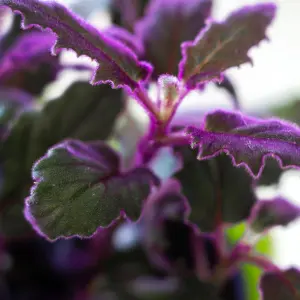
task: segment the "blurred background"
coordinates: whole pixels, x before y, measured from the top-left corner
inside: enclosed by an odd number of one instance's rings
[[[251,50],[250,54],[255,65],[247,65],[229,70],[226,74],[230,77],[236,91],[242,110],[253,115],[266,116],[278,116],[300,124],[300,61],[299,57],[300,47],[300,2],[296,0],[273,0],[278,6],[278,13],[268,32],[269,42],[264,41],[256,48]],[[280,267],[286,268],[290,266],[300,266],[300,242],[298,238],[300,231],[300,220],[285,228],[274,229],[271,234],[271,239],[264,239],[259,246],[261,251],[269,254]],[[177,114],[178,120],[185,117],[197,119],[200,112],[215,108],[225,108],[232,109],[232,95],[212,84],[200,94],[195,92],[181,106]],[[109,27],[112,22],[112,18],[108,11],[110,0],[56,0],[64,4],[99,28],[104,29]],[[260,198],[268,199],[278,195],[282,195],[291,201],[300,205],[300,171],[290,170],[282,173],[278,184],[266,185],[259,186],[256,191]],[[43,91],[41,99],[48,100],[58,97],[75,81],[79,79],[89,79],[91,72],[80,72],[68,69],[60,73],[56,81],[48,85]],[[221,21],[233,10],[248,4],[263,3],[267,1],[233,0],[215,0],[213,14],[214,18]],[[59,59],[65,64],[70,65],[75,63],[84,66],[94,66],[93,62],[85,58],[77,58],[72,51],[63,51]],[[134,118],[145,127],[147,122],[147,118],[142,110],[133,103],[130,108],[134,114]],[[3,28],[9,28],[12,21],[12,14],[7,14],[0,19]],[[132,236],[124,231],[122,237],[124,243],[129,242]],[[255,278],[258,274],[254,267],[246,275]],[[231,233],[233,237],[240,235],[240,227],[236,227]],[[257,293],[251,293],[255,286],[251,286],[249,294],[251,294],[253,300],[257,300]],[[10,262],[6,259],[7,269]]]

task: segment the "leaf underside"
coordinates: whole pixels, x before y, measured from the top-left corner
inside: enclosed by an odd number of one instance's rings
[[[265,120],[248,117],[236,112],[218,110],[206,115],[204,127],[200,129],[193,127],[187,128],[187,133],[191,140],[192,147],[199,146],[198,159],[203,160],[211,158],[223,152],[231,156],[234,165],[238,166],[243,165],[254,178],[259,178],[265,163],[266,157],[273,157],[278,161],[281,168],[300,167],[300,129],[293,124],[276,119]]]
[[[62,49],[72,49],[78,56],[85,55],[98,62],[99,66],[94,73],[92,80],[92,84],[110,83],[113,88],[127,86],[133,89],[137,87],[140,81],[146,81],[151,72],[151,66],[147,63],[138,61],[137,56],[126,46],[122,43],[109,37],[109,36],[101,33],[95,28],[88,24],[82,19],[72,13],[62,5],[58,3],[34,0],[0,0],[0,5],[7,5],[14,11],[22,14],[23,18],[23,25],[24,29],[35,27],[41,29],[52,30],[57,36],[57,40],[51,51],[55,54]]]

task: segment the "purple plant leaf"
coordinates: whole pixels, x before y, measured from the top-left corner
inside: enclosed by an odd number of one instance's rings
[[[127,86],[133,89],[137,87],[140,82],[147,80],[151,72],[151,66],[147,63],[138,61],[137,56],[127,47],[123,44],[101,33],[95,28],[88,24],[82,19],[72,13],[59,3],[34,0],[0,0],[0,5],[7,5],[14,11],[23,14],[23,29],[34,27],[44,29],[51,29],[57,36],[57,40],[52,50],[53,54],[57,53],[62,49],[73,49],[78,56],[85,55],[98,62],[99,64],[92,78],[92,84],[110,83],[113,88],[117,88]]]
[[[100,227],[108,227],[123,211],[132,219],[139,217],[143,200],[147,198],[153,185],[159,185],[157,177],[147,168],[140,167],[124,173],[119,172],[120,164],[119,158],[113,150],[102,142],[84,143],[73,139],[52,147],[33,167],[32,174],[35,183],[31,191],[31,195],[26,201],[25,216],[39,233],[52,241],[60,237],[81,236],[90,236]]]
[[[262,300],[300,300],[300,272],[295,268],[291,268],[281,272],[269,272],[264,274],[261,279],[260,284],[260,288],[262,296]]]
[[[145,50],[145,58],[153,64],[156,77],[161,74],[169,74],[176,75],[178,72],[178,64],[181,57],[180,46],[182,42],[193,39],[205,25],[206,19],[211,15],[212,0],[152,0],[147,8],[147,13],[143,19],[137,24],[136,29],[137,34],[143,42]]]
[[[27,70],[34,69],[38,68],[39,60],[43,60],[45,56],[49,56],[49,50],[55,41],[55,37],[52,33],[48,32],[28,32],[17,39],[15,43],[6,51],[4,55],[0,60],[0,82],[20,71],[25,69]]]
[[[286,226],[297,219],[300,215],[300,209],[299,207],[280,197],[270,200],[262,200],[257,203],[253,210],[252,215],[250,219],[250,225],[252,229],[256,232],[260,233],[275,226]]]
[[[194,87],[200,84],[213,80],[220,80],[222,72],[229,68],[242,65],[241,64],[249,62],[252,63],[252,59],[247,55],[250,48],[260,43],[262,40],[267,39],[265,32],[275,15],[276,7],[273,3],[267,3],[248,6],[234,12],[222,23],[213,22],[196,37],[194,41],[190,42],[186,42],[182,44],[182,59],[179,65],[179,78],[186,82],[187,86]]]
[[[121,27],[116,26],[112,26],[105,30],[104,33],[105,34],[119,41],[124,44],[134,52],[138,57],[142,56],[144,51],[143,46],[140,40],[138,39],[131,33],[125,29]]]
[[[205,124],[202,128],[188,127],[187,132],[191,140],[192,147],[199,145],[199,151],[198,159],[202,160],[211,158],[223,152],[231,156],[234,165],[239,166],[243,164],[254,178],[259,178],[263,169],[267,157],[275,158],[279,163],[281,168],[296,167],[300,167],[300,130],[296,125],[276,119],[263,120],[245,116],[240,113],[220,110],[217,110],[206,115]]]

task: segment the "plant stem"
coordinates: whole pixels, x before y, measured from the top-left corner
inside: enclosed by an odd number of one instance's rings
[[[133,95],[138,101],[138,102],[142,104],[142,105],[146,111],[150,116],[151,120],[154,121],[159,122],[160,118],[160,114],[158,108],[149,97],[146,90],[141,86],[140,86],[134,90]]]

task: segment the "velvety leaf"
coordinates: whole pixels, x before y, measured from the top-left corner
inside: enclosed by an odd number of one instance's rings
[[[34,165],[32,173],[35,184],[27,201],[26,212],[28,220],[34,225],[39,232],[52,240],[63,236],[66,237],[75,235],[84,236],[89,236],[94,233],[99,226],[106,227],[124,211],[131,218],[135,219],[139,216],[143,200],[150,194],[152,184],[158,185],[158,179],[146,168],[137,168],[122,174],[119,169],[120,163],[118,156],[114,151],[102,142],[86,143],[74,140],[67,141],[52,148]]]
[[[116,39],[124,44],[140,57],[143,53],[144,50],[141,41],[136,38],[133,34],[129,32],[125,29],[121,27],[116,26],[112,26],[103,32],[107,35],[115,39]]]
[[[0,5],[7,5],[14,11],[23,13],[24,19],[23,27],[26,29],[32,27],[50,29],[57,35],[57,40],[52,50],[54,54],[64,48],[74,50],[78,56],[85,55],[98,62],[100,65],[96,70],[92,80],[93,84],[107,83],[111,83],[112,87],[117,88],[123,86],[128,86],[133,89],[138,86],[138,82],[147,80],[151,70],[150,65],[144,62],[139,62],[135,54],[127,47],[123,44],[101,33],[95,28],[85,22],[84,20],[73,14],[62,5],[55,2],[44,2],[36,0],[1,0]]]
[[[185,42],[182,46],[182,54],[183,58],[180,63],[179,70],[179,78],[185,81],[187,85],[192,87],[199,84],[215,79],[220,79],[222,72],[229,68],[241,65],[243,63],[252,62],[248,54],[249,49],[257,44],[266,38],[265,32],[274,17],[276,9],[275,5],[271,3],[259,4],[251,6],[247,6],[232,13],[227,18],[223,23],[212,22],[206,29],[200,32],[193,42]]]
[[[16,224],[20,224],[24,218],[22,213],[23,209],[23,199],[28,196],[32,182],[30,173],[33,163],[42,156],[46,152],[48,148],[67,138],[73,138],[88,141],[106,139],[111,133],[117,117],[122,110],[124,105],[121,90],[113,90],[108,86],[92,86],[87,82],[76,82],[67,89],[63,95],[47,103],[41,111],[24,113],[15,123],[1,150],[1,157],[3,166],[4,180],[0,201],[6,207],[4,211],[0,212],[1,220],[11,221],[2,226],[7,233],[12,234],[11,228]],[[16,209],[19,213],[19,218],[7,217],[11,209],[14,216],[17,216]],[[17,235],[21,232],[18,229]]]
[[[237,166],[244,165],[254,178],[259,178],[265,163],[266,156],[272,157],[277,159],[281,168],[296,167],[300,167],[300,131],[298,127],[293,124],[276,119],[263,120],[244,116],[241,113],[218,110],[206,115],[204,128],[189,127],[187,130],[192,142],[192,146],[199,145],[199,150],[198,159],[202,160],[217,156],[219,153],[224,152],[232,157],[233,164]]]
[[[210,16],[212,5],[212,0],[152,0],[147,8],[147,13],[143,19],[137,24],[136,32],[143,42],[145,50],[145,58],[154,65],[154,72],[156,76],[164,73],[176,75],[178,72],[178,64],[181,58],[180,47],[181,43],[187,40],[194,39],[200,30],[204,27],[206,19]]]
[[[2,81],[7,77],[12,76],[20,70],[25,69],[37,69],[39,62],[39,60],[43,59],[45,55],[49,57],[49,50],[55,41],[55,36],[48,32],[28,32],[17,39],[13,45],[7,50],[0,60],[0,81]]]
[[[123,99],[119,90],[113,90],[107,86],[92,86],[87,82],[75,82],[67,89],[63,95],[47,103],[41,112],[33,112],[21,117],[13,127],[10,135],[4,145],[2,151],[2,155],[4,162],[5,184],[7,187],[7,194],[16,183],[16,174],[21,174],[23,182],[30,182],[30,171],[33,163],[45,153],[48,148],[67,138],[79,139],[85,141],[106,139],[110,135],[116,119],[123,108]],[[30,123],[30,127],[25,135],[23,132],[27,127],[23,124],[23,120]],[[24,169],[24,173],[17,171],[19,168]],[[18,146],[15,145],[18,140]],[[5,164],[11,161],[7,166]],[[11,163],[16,166],[14,168]]]
[[[256,201],[252,179],[248,173],[243,169],[235,168],[232,164],[230,158],[225,155],[221,155],[208,161],[199,161],[195,160],[195,152],[183,146],[177,150],[182,154],[184,164],[182,169],[174,175],[181,182],[183,194],[187,197],[191,207],[191,213],[189,218],[193,223],[197,224],[202,231],[211,231],[215,230],[218,220],[227,223],[236,223],[245,220],[250,214],[252,208]]]
[[[55,56],[51,55],[49,50],[55,41],[55,36],[48,32],[39,32],[38,30],[32,29],[28,32],[21,31],[21,16],[15,15],[10,29],[0,41],[0,47],[1,61],[3,68],[1,64],[0,78],[2,86],[21,89],[33,95],[40,95],[46,84],[56,79],[58,73],[62,67],[59,60],[59,56]]]
[[[252,213],[250,221],[250,225],[252,229],[256,232],[262,232],[275,226],[286,226],[297,219],[300,215],[300,208],[285,199],[278,197],[272,200],[262,200],[258,202]]]
[[[291,268],[281,272],[272,272],[266,273],[261,277],[260,287],[263,299],[261,300],[296,300],[300,299],[300,273],[296,268]]]
[[[30,156],[28,159],[28,171],[34,161],[43,155],[48,148],[61,141],[67,138],[72,138],[85,141],[96,140],[104,140],[110,136],[114,127],[116,119],[124,107],[124,100],[120,90],[113,90],[108,86],[92,86],[87,82],[79,81],[74,83],[65,91],[63,95],[47,103],[39,115],[31,135],[31,141]]]

